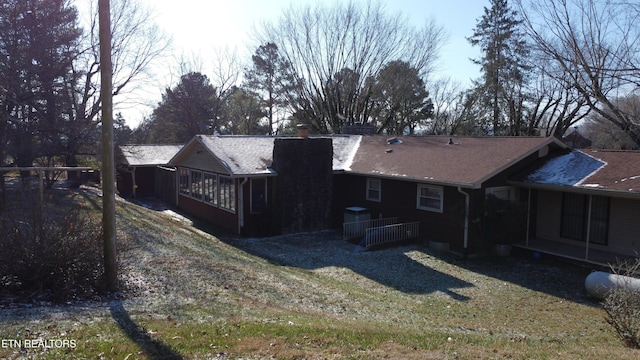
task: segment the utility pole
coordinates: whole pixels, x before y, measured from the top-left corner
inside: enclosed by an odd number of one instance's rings
[[[103,217],[102,221],[103,229],[103,245],[105,280],[106,290],[114,292],[118,290],[117,275],[116,244],[115,192],[115,173],[113,135],[113,116],[112,83],[111,36],[110,0],[98,0],[99,24],[100,59],[101,81],[101,95],[102,106],[101,110],[102,122],[102,163]]]

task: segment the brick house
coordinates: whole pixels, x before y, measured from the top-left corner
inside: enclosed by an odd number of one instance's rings
[[[394,217],[400,222],[418,222],[420,239],[444,247],[461,256],[473,256],[487,253],[497,244],[506,244],[534,251],[601,263],[620,257],[636,256],[640,249],[636,236],[640,231],[640,152],[613,152],[569,149],[563,142],[551,137],[480,137],[349,135],[284,137],[197,135],[184,146],[163,147],[140,145],[120,148],[126,161],[121,161],[118,183],[121,192],[153,194],[225,230],[245,236],[257,236],[341,227],[348,209],[364,209],[370,219]],[[159,177],[172,182],[171,186],[158,186]]]

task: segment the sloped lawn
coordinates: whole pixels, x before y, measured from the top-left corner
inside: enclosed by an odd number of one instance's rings
[[[352,245],[342,242],[338,233],[329,231],[261,239],[238,238],[195,226],[189,220],[170,211],[151,210],[125,201],[118,201],[118,216],[121,295],[66,304],[39,303],[23,304],[3,303],[0,313],[0,358],[165,359],[178,358],[201,359],[382,359],[533,359],[636,359],[640,353],[624,347],[604,320],[605,314],[599,304],[586,297],[582,286],[589,269],[566,265],[546,259],[538,260],[517,258],[463,260],[430,250],[420,243],[358,253]],[[92,192],[82,191],[69,195],[75,202],[82,202],[86,211],[98,211],[100,199]],[[32,340],[27,350],[24,340]],[[15,345],[22,340],[22,349]]]

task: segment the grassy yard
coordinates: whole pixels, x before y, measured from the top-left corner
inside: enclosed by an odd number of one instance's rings
[[[159,359],[183,358],[194,359],[481,359],[636,359],[640,352],[625,348],[605,321],[605,314],[598,303],[586,297],[582,286],[589,269],[570,266],[548,259],[539,260],[518,258],[464,260],[433,251],[420,243],[366,252],[357,252],[331,231],[263,239],[238,238],[195,226],[180,217],[125,202],[118,202],[118,218],[121,294],[115,297],[63,304],[39,303],[0,307],[0,358]],[[66,195],[89,211],[99,211],[100,198],[85,191]],[[26,350],[24,340],[45,340],[34,347]],[[16,347],[15,341],[22,341],[22,348]]]

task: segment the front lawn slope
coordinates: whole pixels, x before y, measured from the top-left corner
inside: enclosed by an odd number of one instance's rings
[[[521,259],[462,260],[429,250],[420,243],[360,253],[332,231],[259,239],[235,237],[200,228],[174,212],[153,210],[120,200],[117,209],[121,293],[117,297],[65,305],[37,304],[16,304],[0,309],[0,339],[74,339],[75,347],[20,349],[9,346],[0,347],[0,358],[212,359],[367,359],[390,358],[417,359],[546,359],[569,358],[594,359],[635,359],[640,353],[624,347],[603,319],[605,315],[599,304],[585,297],[582,285],[588,270],[550,261]],[[69,195],[77,202],[99,205],[99,198],[87,191]]]

